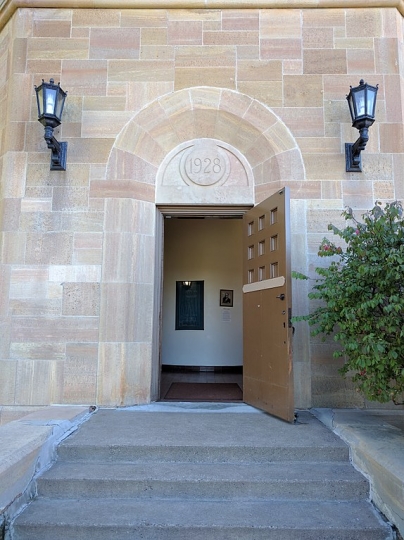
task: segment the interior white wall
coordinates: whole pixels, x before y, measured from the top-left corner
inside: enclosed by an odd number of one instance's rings
[[[164,230],[164,261],[162,363],[170,365],[205,366],[227,366],[242,365],[243,352],[242,337],[242,219],[188,219],[166,218]],[[175,330],[175,315],[176,281],[204,280],[204,330]],[[220,289],[230,289],[234,291],[234,308],[220,308]],[[230,321],[225,320],[222,313],[226,309],[230,315]]]

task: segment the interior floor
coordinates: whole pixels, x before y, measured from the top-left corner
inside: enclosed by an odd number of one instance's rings
[[[221,370],[216,368],[204,367],[180,368],[176,366],[164,366],[161,373],[160,394],[160,399],[163,399],[173,382],[211,383],[237,383],[243,390],[243,384],[242,365],[231,370]]]

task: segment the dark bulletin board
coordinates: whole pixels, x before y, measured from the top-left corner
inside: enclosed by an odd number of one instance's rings
[[[192,281],[190,287],[189,285],[185,285],[183,281],[176,281],[176,313],[175,330],[204,330],[204,281]]]

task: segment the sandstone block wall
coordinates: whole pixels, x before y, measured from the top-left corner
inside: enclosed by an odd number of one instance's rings
[[[404,199],[402,15],[394,8],[270,9],[56,9],[31,7],[17,10],[0,34],[0,223],[1,227],[0,310],[0,404],[34,406],[55,403],[122,405],[146,402],[157,397],[158,320],[159,276],[157,271],[159,224],[155,209],[156,179],[166,155],[189,140],[208,138],[222,141],[244,156],[253,170],[255,203],[287,184],[292,192],[293,268],[310,274],[318,263],[317,249],[330,221],[339,224],[341,210],[349,204],[360,216],[375,200]],[[333,346],[310,339],[303,324],[296,330],[295,371],[299,406],[341,406],[364,405],[361,399],[337,373],[338,364],[331,359]],[[63,123],[54,135],[68,143],[67,172],[49,172],[49,155],[37,117],[34,85],[53,77],[68,93]],[[363,159],[363,173],[345,173],[344,142],[354,142],[358,135],[351,127],[345,96],[362,79],[379,86],[377,115]],[[295,284],[294,313],[307,311],[307,289]]]

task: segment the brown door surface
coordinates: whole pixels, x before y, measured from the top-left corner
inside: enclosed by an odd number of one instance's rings
[[[288,188],[284,188],[247,212],[243,218],[243,247],[244,251],[243,282],[243,324],[244,330],[243,391],[244,401],[273,415],[290,422],[294,420],[293,378],[291,340],[292,330],[290,326],[291,308],[289,196]]]

